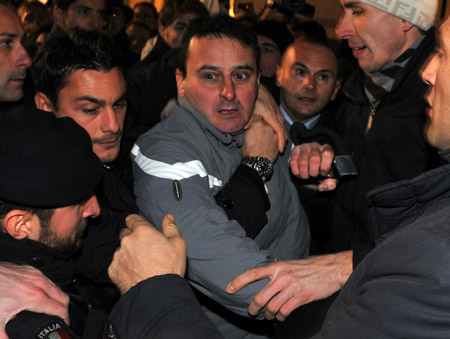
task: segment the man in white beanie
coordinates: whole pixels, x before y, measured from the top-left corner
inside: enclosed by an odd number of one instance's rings
[[[344,10],[336,28],[336,35],[347,42],[359,65],[342,86],[341,104],[338,110],[339,132],[344,144],[345,154],[350,154],[358,172],[356,177],[341,181],[338,185],[332,219],[333,240],[329,247],[332,254],[310,258],[302,261],[281,262],[249,270],[231,282],[228,290],[233,293],[252,281],[267,277],[273,279],[255,298],[249,308],[249,313],[256,314],[266,305],[266,317],[283,320],[297,307],[315,300],[326,298],[339,290],[359,263],[375,247],[375,234],[366,201],[366,194],[374,188],[400,180],[412,178],[439,165],[436,153],[427,144],[422,133],[426,120],[424,95],[426,88],[419,75],[419,70],[435,47],[434,26],[438,5],[438,0],[339,0]],[[305,179],[311,176],[324,175],[328,173],[334,154],[330,146],[317,143],[308,143],[297,147],[292,154],[293,173]],[[321,191],[333,189],[337,183],[326,179],[318,186]]]

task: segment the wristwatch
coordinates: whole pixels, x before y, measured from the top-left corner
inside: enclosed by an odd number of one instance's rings
[[[264,157],[253,157],[247,156],[243,158],[242,163],[246,165],[248,165],[252,168],[256,170],[256,171],[260,176],[263,180],[268,181],[272,177],[273,171],[273,165],[270,160]]]

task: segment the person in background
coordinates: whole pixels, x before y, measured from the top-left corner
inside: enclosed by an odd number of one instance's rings
[[[155,7],[152,3],[148,2],[139,2],[134,5],[133,12],[133,22],[139,22],[147,26],[151,33],[151,38],[157,34],[158,24],[158,13]]]
[[[260,82],[267,88],[274,98],[276,102],[280,103],[279,90],[276,84],[276,72],[282,56],[286,49],[294,40],[291,33],[285,24],[277,21],[269,20],[265,21],[259,21],[252,24],[251,29],[257,36],[259,45],[261,52],[261,57],[260,61],[261,73]]]

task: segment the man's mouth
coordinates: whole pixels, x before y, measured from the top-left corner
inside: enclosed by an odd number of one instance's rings
[[[19,78],[14,78],[10,79],[11,82],[18,83],[23,83],[25,80],[24,76],[23,78],[21,77],[17,77]]]
[[[234,114],[239,112],[240,111],[236,108],[221,108],[223,109],[219,109],[218,112],[222,114]]]
[[[302,96],[300,97],[298,97],[297,100],[305,103],[313,103],[317,100],[316,99],[312,97],[308,97]]]
[[[111,146],[115,145],[120,141],[120,137],[112,139],[98,140],[97,139],[96,143],[105,146]]]
[[[355,57],[364,51],[367,47],[364,45],[353,45],[349,44],[349,46],[353,53]]]

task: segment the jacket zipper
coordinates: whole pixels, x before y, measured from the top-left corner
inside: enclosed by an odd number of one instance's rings
[[[363,148],[363,159],[362,159],[360,167],[357,169],[359,174],[360,172],[362,167],[364,166],[366,151],[367,134],[371,129],[373,124],[373,120],[376,113],[376,108],[372,106],[370,108],[370,112],[368,120],[366,127]],[[358,200],[356,193],[358,190],[360,183],[360,178],[358,175],[357,180],[356,188],[355,188],[353,201],[352,203],[353,217],[356,223],[357,218],[356,215],[356,207],[355,209],[357,198]],[[348,246],[350,246],[355,235],[356,231],[356,227],[355,227],[349,240]]]
[[[372,105],[371,108],[370,114],[368,120],[368,121],[365,132],[367,134],[370,130],[372,126],[374,117],[376,112],[376,110]]]

